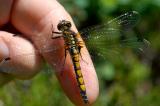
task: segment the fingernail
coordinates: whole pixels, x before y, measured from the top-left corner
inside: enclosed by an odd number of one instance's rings
[[[0,40],[0,62],[4,60],[5,58],[9,57],[9,50],[6,44],[5,42],[4,44],[4,42]]]

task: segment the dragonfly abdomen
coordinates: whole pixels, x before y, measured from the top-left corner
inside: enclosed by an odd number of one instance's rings
[[[80,88],[80,93],[82,98],[84,102],[85,103],[89,103],[86,92],[86,89],[84,81],[83,76],[81,72],[81,70],[79,58],[80,57],[79,54],[80,56],[79,51],[76,47],[71,47],[69,51],[70,51],[71,56],[74,68],[76,76],[76,79],[78,83],[78,87]]]

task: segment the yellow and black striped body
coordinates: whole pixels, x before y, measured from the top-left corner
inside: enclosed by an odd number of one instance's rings
[[[79,33],[75,33],[75,32],[71,30],[71,23],[70,21],[62,20],[61,20],[57,26],[57,29],[61,32],[53,32],[52,30],[52,33],[60,34],[60,35],[55,37],[54,35],[52,38],[53,39],[54,39],[62,37],[64,39],[65,45],[65,59],[67,55],[66,53],[68,50],[71,57],[74,68],[75,73],[77,82],[78,84],[78,86],[80,90],[80,94],[84,102],[85,103],[89,103],[88,98],[86,93],[86,89],[82,73],[81,74],[80,60],[80,58],[79,60],[81,54],[80,53],[81,48],[85,45],[84,44],[82,40],[80,40],[80,35]]]
[[[71,57],[74,68],[75,73],[77,82],[78,84],[78,88],[79,86],[81,96],[84,102],[84,103],[88,103],[88,99],[86,93],[86,89],[82,73],[81,72],[80,61],[79,57],[80,59],[80,48],[83,46],[78,44],[83,41],[78,41],[77,36],[77,34],[70,30],[68,31],[64,31],[63,33],[64,37],[63,37],[65,42],[66,50],[68,50]]]

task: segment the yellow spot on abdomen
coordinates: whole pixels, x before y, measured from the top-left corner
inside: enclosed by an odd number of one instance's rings
[[[79,55],[77,54],[73,56],[74,61],[77,61],[75,62],[79,61]]]
[[[82,77],[79,77],[78,80],[81,85],[84,84],[84,81]]]
[[[78,67],[79,69],[80,65],[79,62],[74,62],[77,69]]]
[[[79,58],[77,57],[73,57],[74,61],[79,61]]]
[[[84,85],[80,85],[80,87],[82,91],[86,91],[85,85],[83,84]]]
[[[76,72],[79,77],[82,76],[81,70],[76,70]]]

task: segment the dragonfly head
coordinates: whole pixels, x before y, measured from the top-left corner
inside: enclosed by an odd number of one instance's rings
[[[57,27],[59,31],[63,31],[68,30],[71,28],[71,22],[70,21],[62,20],[61,20],[58,25]]]

